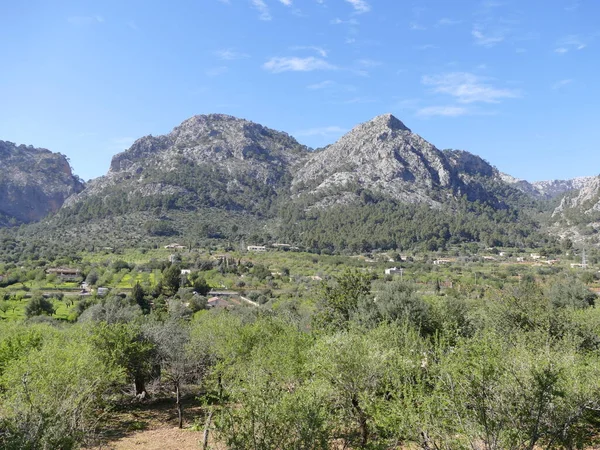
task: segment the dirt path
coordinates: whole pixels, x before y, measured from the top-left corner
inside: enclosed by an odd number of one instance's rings
[[[203,412],[200,406],[190,401],[185,407],[185,420],[184,429],[177,428],[177,413],[171,400],[152,403],[136,405],[112,413],[102,425],[99,431],[101,440],[98,445],[86,448],[89,450],[198,450],[202,448],[203,426],[191,428],[194,423],[204,424]],[[225,448],[217,444],[210,438],[209,443],[209,450],[225,450]]]

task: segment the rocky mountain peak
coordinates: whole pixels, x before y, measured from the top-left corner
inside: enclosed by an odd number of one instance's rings
[[[387,128],[393,131],[412,131],[407,127],[405,126],[403,122],[398,119],[390,113],[385,113],[377,116],[371,120],[361,125],[364,127]]]
[[[330,192],[356,191],[356,187],[377,191],[401,201],[435,203],[429,194],[430,189],[451,188],[454,182],[452,169],[441,151],[406,127],[400,120],[390,114],[384,114],[357,126],[323,151],[314,154],[297,173],[293,182],[295,191],[302,191],[320,195]]]

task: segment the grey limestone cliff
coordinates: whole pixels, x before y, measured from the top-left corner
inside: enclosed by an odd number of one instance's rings
[[[66,156],[59,153],[54,153],[46,149],[35,148],[31,146],[19,145],[6,141],[0,141],[0,212],[6,223],[25,223],[39,220],[50,213],[57,211],[62,205],[66,198],[83,190],[84,184],[78,177],[74,176]]]

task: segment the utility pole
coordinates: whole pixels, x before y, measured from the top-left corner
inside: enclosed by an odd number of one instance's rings
[[[587,269],[587,260],[586,255],[585,248],[583,249],[582,258],[582,262],[581,266],[583,270]]]

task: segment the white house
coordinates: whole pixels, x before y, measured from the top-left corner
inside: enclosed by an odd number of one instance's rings
[[[264,246],[258,246],[250,245],[252,246],[247,246],[247,250],[249,251],[260,252],[266,252],[266,247]]]

